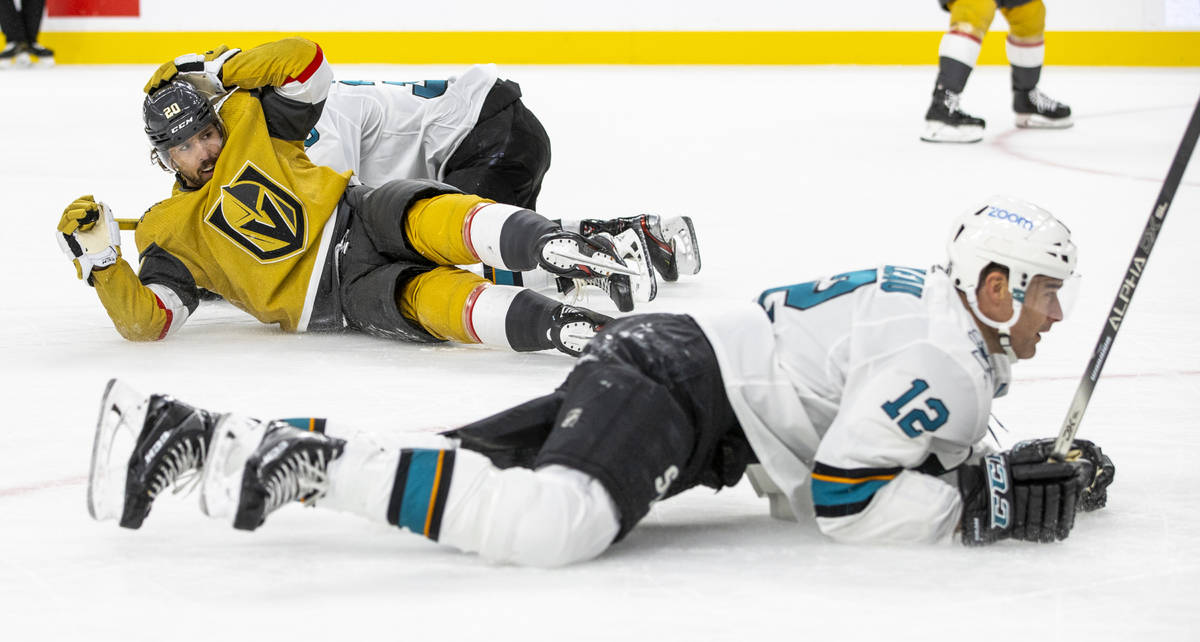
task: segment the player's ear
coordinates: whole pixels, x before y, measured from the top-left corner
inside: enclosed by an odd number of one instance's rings
[[[990,303],[995,304],[1001,304],[1008,300],[1011,295],[1008,286],[1008,280],[1006,275],[1002,271],[996,270],[988,273],[984,278],[979,286],[978,295],[979,299],[986,300]]]

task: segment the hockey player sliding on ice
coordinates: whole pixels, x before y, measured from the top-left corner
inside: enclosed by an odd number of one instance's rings
[[[950,12],[950,30],[942,37],[939,49],[939,69],[931,104],[926,115],[926,127],[922,141],[970,143],[982,140],[985,121],[962,111],[959,105],[961,95],[980,52],[982,42],[998,7],[1008,23],[1010,31],[1006,41],[1006,54],[1012,69],[1011,80],[1016,126],[1026,128],[1066,128],[1072,125],[1070,107],[1043,94],[1038,87],[1044,56],[1045,7],[1042,0],[939,0],[942,8]]]
[[[119,332],[129,340],[159,340],[178,330],[197,307],[199,288],[215,292],[264,323],[277,323],[286,331],[339,330],[346,327],[380,336],[422,342],[448,340],[504,346],[521,351],[555,348],[574,355],[608,317],[562,304],[528,289],[495,285],[455,266],[480,262],[519,271],[538,266],[570,278],[597,278],[640,273],[616,254],[611,238],[568,233],[533,211],[462,193],[448,185],[426,180],[395,181],[373,188],[349,183],[350,174],[315,165],[304,154],[303,141],[320,115],[333,75],[318,46],[309,40],[290,38],[244,51],[222,48],[204,55],[185,55],[161,66],[146,87],[144,122],[158,163],[177,174],[172,196],[147,210],[135,231],[141,265],[137,275],[120,256],[119,231],[110,210],[87,195],[67,206],[58,226],[60,245],[75,262],[79,277],[92,284]],[[226,96],[215,106],[195,90],[196,83],[219,88]]]
[[[106,391],[96,435],[89,492],[90,514],[140,528],[156,495],[186,475],[201,474],[201,511],[248,531],[261,527],[270,513],[294,499],[384,522],[494,561],[552,567],[593,558],[630,533],[654,503],[698,485],[718,488],[735,484],[755,460],[797,515],[812,514],[823,532],[837,541],[990,544],[1006,538],[1047,543],[1068,537],[1077,511],[1102,508],[1115,471],[1096,445],[1079,439],[1074,458],[1048,463],[1053,439],[1024,442],[1000,453],[983,446],[992,398],[1006,392],[1010,362],[1033,357],[1042,335],[1063,317],[1058,292],[1072,276],[1077,253],[1066,227],[1039,207],[1013,199],[993,198],[957,219],[948,243],[949,264],[928,270],[889,265],[766,290],[756,300],[705,314],[631,315],[608,324],[587,347],[565,382],[553,393],[444,434],[401,434],[386,442],[315,419],[262,422],[235,414],[217,415],[163,395],[143,397],[115,380]]]
[[[551,141],[537,117],[523,104],[519,84],[499,78],[494,65],[474,65],[455,78],[414,82],[343,80],[333,83],[321,117],[304,142],[312,162],[340,171],[353,170],[358,180],[372,186],[403,178],[425,178],[444,182],[467,193],[536,211],[537,198],[551,159]],[[612,234],[619,249],[643,246],[655,270],[665,281],[676,281],[680,274],[696,274],[700,267],[699,251],[691,218],[647,214],[606,220],[561,220],[563,228],[586,235]],[[651,301],[658,291],[654,271],[647,271],[643,276],[583,279],[605,290],[620,311],[631,311],[635,301]],[[484,276],[497,283],[533,287],[557,286],[564,293],[581,285],[545,271],[523,273],[484,267]]]

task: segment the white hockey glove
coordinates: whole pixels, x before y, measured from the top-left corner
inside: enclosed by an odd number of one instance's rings
[[[77,199],[66,208],[58,225],[56,237],[59,245],[65,254],[73,260],[79,278],[90,283],[91,272],[95,269],[100,269],[113,265],[120,257],[120,233],[119,226],[107,205],[95,201],[91,194]]]
[[[193,85],[197,90],[211,97],[225,93],[227,89],[223,83],[222,68],[225,62],[242,50],[221,46],[215,49],[201,54],[188,54],[182,55],[160,66],[144,88],[145,94],[150,94],[168,83],[177,76]]]

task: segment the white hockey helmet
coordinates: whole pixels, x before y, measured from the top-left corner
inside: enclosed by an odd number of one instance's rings
[[[980,321],[998,330],[1002,344],[1012,360],[1016,358],[1009,347],[1009,330],[1019,317],[1026,290],[1035,276],[1041,275],[1066,281],[1073,275],[1077,261],[1077,249],[1070,237],[1070,230],[1052,215],[1037,205],[1012,197],[996,195],[986,199],[983,204],[964,213],[956,219],[947,244],[949,263],[947,271],[956,288],[966,296],[970,307]],[[1007,268],[1009,287],[1013,302],[1013,315],[1005,321],[996,321],[988,318],[979,311],[976,292],[983,269],[993,263]]]

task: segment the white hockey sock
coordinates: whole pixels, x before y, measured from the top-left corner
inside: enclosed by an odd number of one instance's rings
[[[501,253],[501,232],[505,222],[517,212],[525,210],[518,207],[497,203],[483,205],[469,215],[464,224],[464,237],[468,246],[484,264],[497,268],[513,270],[504,260]]]
[[[939,48],[939,57],[946,57],[957,61],[973,69],[977,61],[981,48],[981,42],[972,36],[967,34],[955,31],[949,31],[942,36]]]
[[[440,528],[439,541],[466,552],[475,552],[488,561],[542,567],[560,566],[597,557],[610,545],[619,531],[618,511],[610,496],[598,481],[579,471],[556,465],[546,466],[536,471],[517,467],[500,470],[476,452],[459,450],[456,467]]]
[[[1006,54],[1010,65],[1017,67],[1024,67],[1031,68],[1043,66],[1045,49],[1044,40],[1033,44],[1014,42],[1011,37],[1006,39]]]
[[[329,489],[324,497],[316,502],[316,506],[359,515],[372,521],[387,523],[387,510],[390,502],[402,444],[409,448],[448,449],[453,447],[453,441],[434,433],[406,433],[395,438],[393,444],[369,435],[359,434],[348,438],[343,454],[327,466]]]
[[[511,349],[512,345],[508,339],[506,322],[510,308],[514,299],[524,288],[514,286],[492,285],[485,287],[464,310],[466,328],[482,343]]]
[[[354,514],[402,528],[466,552],[473,552],[490,561],[536,566],[559,566],[596,557],[609,546],[620,530],[617,508],[600,482],[579,471],[554,464],[535,471],[522,468],[499,469],[478,452],[454,449],[450,439],[436,435],[403,435],[403,441],[424,442],[427,448],[398,448],[385,446],[364,435],[348,441],[343,455],[328,466],[329,491],[316,505]]]

